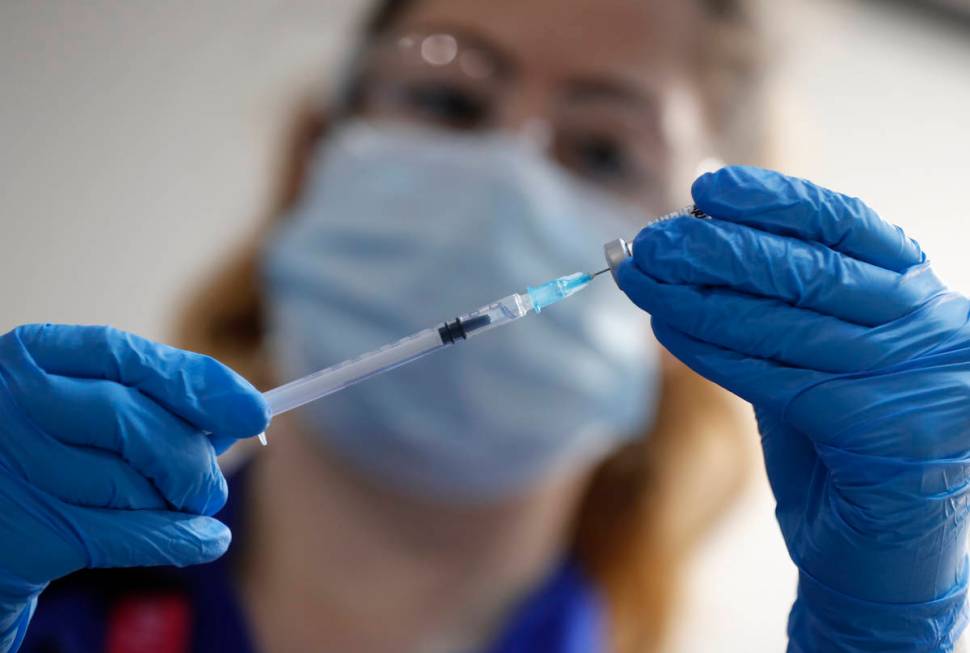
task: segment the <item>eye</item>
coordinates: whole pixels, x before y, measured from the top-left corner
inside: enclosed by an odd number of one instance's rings
[[[587,133],[564,136],[557,143],[556,149],[558,157],[565,166],[597,183],[613,185],[632,182],[637,175],[637,167],[627,146],[614,137],[604,134]]]
[[[487,101],[474,93],[457,85],[439,82],[413,83],[401,89],[401,99],[410,115],[423,120],[456,129],[468,130],[479,128],[487,122],[490,113]]]

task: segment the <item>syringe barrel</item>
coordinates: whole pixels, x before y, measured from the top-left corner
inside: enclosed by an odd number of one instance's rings
[[[516,320],[528,314],[531,309],[526,296],[514,294],[434,328],[427,329],[376,350],[319,371],[264,393],[265,398],[273,416],[286,412],[408,363],[440,349]]]
[[[468,337],[476,336],[513,322],[527,315],[534,308],[528,295],[516,293],[503,298],[493,303],[460,317],[464,334]]]
[[[331,394],[386,371],[406,364],[450,344],[442,341],[438,328],[431,328],[350,360],[345,361],[264,393],[273,417]]]

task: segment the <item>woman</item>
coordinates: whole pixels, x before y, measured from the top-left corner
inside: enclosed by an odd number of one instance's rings
[[[546,651],[647,650],[658,649],[683,554],[738,485],[741,456],[732,437],[744,430],[725,396],[649,346],[643,326],[609,283],[598,283],[580,297],[517,326],[348,389],[273,424],[271,446],[234,475],[229,493],[213,455],[267,425],[267,404],[245,381],[215,361],[104,329],[28,325],[0,338],[0,533],[0,644],[15,648],[33,619],[25,650],[133,650]],[[676,202],[676,191],[710,154],[739,157],[752,63],[722,38],[747,24],[734,2],[412,0],[387,3],[379,11],[342,102],[326,120],[305,121],[292,152],[278,220],[262,242],[201,294],[182,327],[188,347],[211,352],[266,388],[443,318],[434,311],[471,308],[528,283],[597,263],[586,253]],[[917,245],[857,201],[792,178],[750,168],[730,168],[697,179],[691,194],[707,220],[673,219],[642,231],[613,279],[634,302],[653,316],[653,332],[678,359],[754,404],[781,529],[801,577],[789,629],[793,651],[950,650],[965,624],[968,388],[970,384],[970,303],[936,280]],[[82,568],[196,564],[220,558],[229,541],[231,525],[236,545],[218,563],[189,568],[78,574],[45,590],[46,582]]]
[[[586,478],[600,457],[590,459],[565,479],[556,478],[512,501],[472,510],[440,503],[422,504],[371,488],[380,497],[358,496],[360,479],[346,480],[354,488],[337,507],[314,506],[322,533],[292,538],[301,528],[279,514],[256,532],[287,534],[281,539],[307,543],[308,552],[272,537],[253,546],[295,560],[324,549],[343,562],[348,554],[329,545],[333,523],[346,523],[351,515],[376,512],[385,523],[369,537],[385,541],[402,528],[435,533],[431,541],[405,539],[394,551],[357,541],[345,543],[356,565],[370,566],[405,556],[434,559],[443,571],[439,577],[420,579],[436,587],[422,600],[411,583],[389,588],[400,562],[365,585],[356,568],[351,571],[363,604],[343,619],[363,623],[364,636],[318,642],[318,648],[348,650],[406,649],[439,630],[456,640],[442,645],[442,650],[475,650],[497,636],[512,618],[507,611],[543,584],[551,561],[571,548],[605,591],[612,615],[610,631],[617,650],[641,650],[660,646],[683,556],[740,484],[744,459],[736,440],[745,424],[728,398],[667,357],[658,418],[643,436],[609,457],[592,483]],[[305,197],[310,153],[344,121],[362,117],[372,121],[403,121],[474,134],[517,130],[546,121],[556,131],[550,154],[569,170],[654,213],[672,206],[667,194],[679,167],[693,174],[709,133],[740,143],[744,137],[707,129],[707,125],[731,123],[725,104],[738,109],[729,99],[703,97],[703,79],[692,69],[645,75],[632,90],[606,87],[624,69],[647,70],[666,56],[638,38],[661,25],[723,30],[744,29],[746,19],[739,6],[721,16],[659,3],[627,16],[625,6],[516,4],[386,2],[369,27],[369,40],[347,91],[348,102],[328,130],[323,119],[304,120],[299,126],[282,214]],[[311,370],[299,365],[284,377],[265,369],[265,299],[256,282],[260,261],[250,253],[201,294],[183,331],[185,345],[230,362],[248,378],[265,379],[266,386]],[[308,647],[285,637],[320,623],[327,604],[289,614],[258,579],[291,588],[299,581],[283,582],[285,564],[254,561],[247,595],[260,604],[253,617],[268,651]],[[309,488],[292,482],[298,461],[313,454],[289,434],[274,436],[274,451],[253,466],[249,482],[267,511]],[[569,56],[577,39],[594,49],[618,38],[616,25],[639,19],[619,52],[602,52],[586,103],[562,101],[569,79],[587,74],[587,56]],[[675,111],[680,83],[693,90],[691,100],[709,113],[679,137],[664,131],[653,111]],[[352,345],[342,339],[321,365],[417,329],[426,316],[401,324],[404,309],[396,311],[387,333]],[[501,283],[471,298],[472,274],[452,299],[436,295],[421,304],[434,314],[441,307],[486,301],[505,293]],[[713,479],[704,497],[685,496],[677,479],[687,468]],[[662,95],[663,108],[624,107],[629,97],[593,96],[598,90]],[[452,43],[439,34],[457,36],[453,65],[435,66],[409,50],[440,47],[447,58]],[[373,393],[394,392],[390,384],[419,383],[422,376],[446,374],[434,360],[410,380],[393,377]],[[322,565],[317,578],[307,579],[306,595],[315,595],[320,584],[343,585],[330,565]],[[475,78],[476,67],[498,69],[506,64],[509,79]],[[697,61],[700,71],[712,77],[739,73]],[[720,53],[696,53],[724,62],[737,56],[726,43]],[[661,46],[686,62],[690,53],[675,41]],[[306,468],[305,475],[332,479],[339,471],[320,474],[319,460]],[[644,167],[635,180],[623,180],[623,165]],[[337,492],[328,481],[314,481],[313,494]],[[556,14],[562,29],[537,40]],[[388,614],[379,613],[373,596],[386,595]],[[343,252],[315,250],[308,258],[334,258]],[[430,488],[434,496],[459,491],[452,485]],[[368,208],[357,206],[346,214],[358,222]],[[415,613],[402,619],[400,605],[413,601]],[[335,262],[324,276],[347,275]],[[334,218],[339,209],[313,208]],[[512,285],[529,273],[507,275]],[[343,604],[342,596],[331,594],[326,599]],[[418,183],[404,192],[421,194]],[[507,410],[499,396],[495,410]],[[340,629],[331,623],[327,638]],[[382,466],[379,478],[393,473]]]
[[[449,502],[442,494],[456,488],[385,487],[382,474],[371,474],[303,434],[298,419],[273,424],[271,448],[257,452],[245,471],[246,503],[240,507],[242,478],[233,481],[232,510],[244,515],[246,528],[233,523],[235,579],[257,650],[482,650],[511,632],[525,606],[559,575],[563,558],[573,560],[609,605],[609,634],[613,651],[639,651],[659,648],[674,602],[678,572],[690,548],[740,487],[746,457],[739,443],[746,420],[727,395],[666,356],[642,403],[660,402],[654,418],[635,423],[641,436],[581,454],[491,500]],[[328,116],[301,115],[283,179],[279,215],[288,218],[311,189],[312,154],[347,122],[408,123],[461,134],[524,133],[547,140],[547,157],[594,191],[636,206],[641,215],[671,209],[704,156],[752,156],[758,140],[744,131],[741,111],[756,75],[756,63],[740,41],[753,28],[741,3],[601,2],[480,3],[422,1],[382,3],[371,23],[343,100]],[[297,370],[273,371],[265,321],[267,298],[259,280],[265,259],[262,242],[202,292],[182,328],[184,346],[215,355],[264,388],[286,380]],[[497,284],[475,296],[470,274],[454,299],[431,297],[419,321],[434,322],[443,310],[465,310],[547,275],[571,272],[575,264],[600,265],[598,250],[607,239],[636,232],[638,216],[576,249],[588,258],[504,276],[512,286]],[[56,586],[46,593],[25,648],[44,645],[45,600],[56,610]],[[678,479],[689,470],[710,483],[701,496],[686,494]],[[345,356],[384,342],[334,338],[334,347]],[[138,596],[140,586],[125,575],[113,593]],[[524,333],[508,332],[491,338],[535,343]],[[398,322],[387,329],[394,338],[412,326]],[[621,296],[603,280],[600,295]],[[112,598],[105,614],[117,609],[125,598]],[[433,57],[453,57],[449,64],[436,65]],[[642,361],[648,367],[657,357],[651,350]],[[418,373],[430,374],[443,357]],[[198,629],[221,630],[209,622]],[[439,408],[427,406],[430,420]]]
[[[509,611],[537,590],[561,556],[575,557],[609,601],[610,633],[614,651],[659,649],[672,610],[679,572],[692,546],[739,489],[747,457],[740,442],[747,421],[732,399],[665,355],[656,392],[661,399],[655,419],[639,424],[641,436],[615,450],[583,458],[581,464],[495,505],[471,507],[439,501],[464,489],[453,482],[428,488],[432,503],[413,500],[414,478],[403,479],[405,497],[357,477],[346,478],[340,463],[319,460],[319,446],[279,432],[247,473],[253,519],[267,521],[248,536],[254,549],[271,553],[246,562],[244,594],[260,607],[251,613],[266,650],[306,649],[309,641],[326,650],[419,650],[424,638],[448,637],[440,650],[479,650],[514,620]],[[742,3],[500,3],[384,2],[372,20],[341,104],[327,117],[311,113],[298,119],[276,215],[291,220],[311,211],[341,222],[340,246],[305,253],[316,264],[328,258],[328,269],[275,270],[283,278],[348,277],[358,255],[347,233],[372,213],[393,212],[397,196],[363,207],[358,196],[382,191],[342,176],[325,188],[329,196],[301,208],[313,183],[313,154],[349,122],[364,119],[372,125],[404,123],[467,135],[550,130],[548,156],[579,179],[652,215],[676,207],[676,179],[691,179],[702,158],[720,154],[735,159],[753,156],[760,142],[739,113],[754,102],[757,62],[750,47],[751,19]],[[267,387],[424,327],[453,307],[485,303],[525,280],[553,272],[525,272],[520,261],[501,261],[506,281],[482,289],[479,271],[447,280],[462,288],[456,294],[436,288],[415,317],[380,290],[367,311],[386,311],[387,330],[358,342],[342,337],[317,358],[306,344],[297,350],[315,362],[291,364],[283,375],[268,355],[267,292],[260,282],[267,259],[261,242],[200,293],[181,329],[186,348],[209,353]],[[328,624],[324,640],[314,640],[331,602],[345,604],[340,593],[327,591],[322,604],[306,597],[301,610],[286,606],[264,582],[307,597],[320,595],[320,587],[352,583],[362,605],[342,612],[342,620],[364,625],[338,640],[339,624]],[[450,379],[447,360],[431,360],[407,378],[398,374],[360,391],[369,397],[433,377]],[[352,522],[364,513],[382,524],[357,534],[371,540],[331,544],[333,524]],[[423,565],[433,559],[440,573],[416,577],[434,587],[422,598],[412,581],[396,587],[388,580]],[[582,259],[600,267],[599,244],[637,224],[631,222],[580,246],[588,258],[563,261],[564,269]],[[308,505],[278,513],[279,507],[306,493],[343,496],[338,505]],[[414,202],[399,218],[420,235],[432,230],[418,215],[439,209]],[[385,482],[398,466],[424,469],[406,454],[382,463],[373,475]],[[284,560],[300,559],[326,549],[334,563],[288,570]],[[694,473],[709,480],[700,497],[685,491],[682,476]],[[317,288],[314,301],[351,311],[339,289],[324,299]],[[440,200],[451,220],[470,230],[451,198]],[[423,534],[390,547],[372,545],[398,536],[401,529]],[[408,398],[439,421],[446,419],[417,392]],[[326,324],[341,318],[309,312],[300,322]],[[399,286],[402,299],[415,301],[421,287]],[[421,178],[400,191],[417,197],[425,189]],[[488,395],[495,411],[509,411],[505,397]],[[493,336],[529,344],[529,335],[510,333]],[[375,579],[361,578],[357,566],[375,567]],[[480,254],[464,251],[460,259],[471,268]],[[447,268],[440,251],[427,251],[437,266]],[[703,32],[704,49],[683,35]],[[375,464],[366,452],[350,468]],[[306,511],[319,515],[318,524],[304,524]],[[450,459],[446,463],[468,475],[468,466]],[[370,324],[345,324],[342,329],[376,328]],[[404,603],[415,605],[411,615],[399,614]],[[346,456],[352,445],[330,443]],[[285,256],[298,257],[296,246],[286,245]],[[378,408],[402,420],[393,405]],[[306,334],[287,333],[291,340],[307,340]],[[356,164],[372,174],[378,164]],[[389,283],[376,273],[367,283]],[[593,54],[575,52],[579,42]]]

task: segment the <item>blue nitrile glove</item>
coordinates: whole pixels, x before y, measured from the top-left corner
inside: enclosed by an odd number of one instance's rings
[[[17,650],[39,594],[49,581],[83,568],[198,564],[218,558],[227,549],[232,535],[224,525],[211,517],[227,500],[227,485],[216,461],[217,450],[226,448],[235,438],[256,435],[267,427],[268,410],[260,394],[242,378],[211,358],[166,347],[110,328],[28,325],[0,337],[0,652]]]
[[[970,300],[948,289],[936,278],[918,245],[859,201],[774,172],[748,168],[729,168],[700,178],[693,187],[695,203],[715,219],[679,218],[647,228],[634,241],[634,257],[618,269],[618,282],[631,299],[653,316],[653,329],[660,342],[690,367],[755,405],[768,474],[777,502],[777,517],[790,554],[800,571],[799,594],[789,622],[790,651],[950,651],[964,626],[967,579],[966,524],[970,475]]]

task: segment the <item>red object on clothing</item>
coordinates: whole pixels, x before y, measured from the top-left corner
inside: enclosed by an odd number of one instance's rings
[[[175,594],[155,594],[126,597],[112,609],[107,626],[106,653],[188,653],[191,631],[191,609],[185,597]]]

